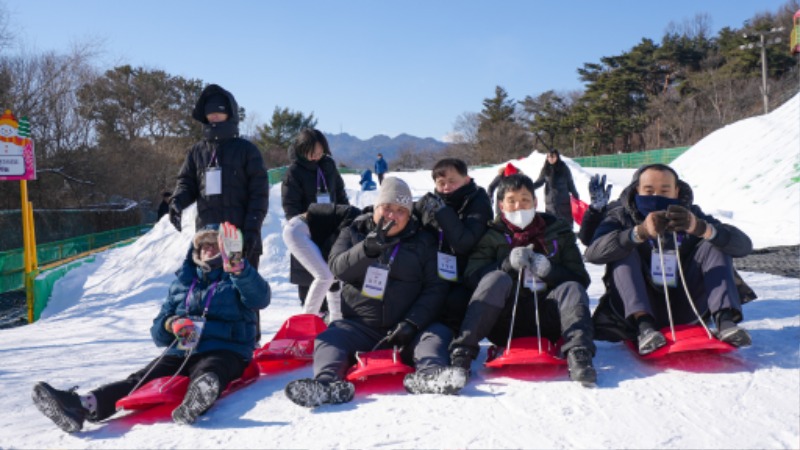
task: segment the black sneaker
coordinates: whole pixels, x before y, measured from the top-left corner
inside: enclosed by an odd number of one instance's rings
[[[58,390],[44,382],[39,382],[34,386],[32,394],[32,399],[38,410],[51,420],[64,431],[70,433],[80,431],[89,413],[82,405],[79,396],[75,392],[76,387],[66,391]]]
[[[455,395],[466,385],[468,378],[468,370],[461,367],[443,367],[429,372],[416,372],[408,374],[404,377],[403,384],[407,392],[414,394],[426,394],[424,393],[438,394]]]
[[[590,351],[584,347],[575,347],[568,352],[567,359],[570,378],[574,381],[579,382],[586,386],[590,386],[596,384],[597,375],[596,371],[592,364],[592,356]]]
[[[335,404],[346,403],[353,399],[355,391],[355,386],[351,383],[347,381],[342,381],[324,382],[312,379],[301,379],[290,382],[285,388],[285,395],[293,402],[298,405],[311,408],[319,406],[325,403]]]
[[[752,339],[748,332],[744,329],[734,325],[719,332],[719,338],[720,340],[736,347],[746,347],[752,345]]]
[[[667,341],[665,337],[661,332],[654,329],[647,329],[638,336],[638,351],[640,355],[646,355],[651,353],[667,344]]]
[[[174,422],[185,425],[192,424],[197,418],[211,407],[218,397],[220,393],[220,385],[218,377],[216,374],[209,372],[200,376],[191,382],[182,403],[172,413],[172,417]]]

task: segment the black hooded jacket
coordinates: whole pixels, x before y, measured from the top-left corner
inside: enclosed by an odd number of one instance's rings
[[[308,210],[309,205],[317,202],[317,192],[329,195],[330,203],[345,205],[349,205],[349,201],[344,188],[344,182],[336,167],[335,162],[327,152],[319,161],[310,161],[297,154],[292,150],[290,154],[291,163],[284,175],[281,193],[283,209],[287,220]],[[321,171],[322,178],[318,177]]]
[[[570,193],[577,199],[579,195],[575,186],[571,172],[565,163],[560,159],[553,165],[546,162],[540,173],[539,177],[534,183],[534,189],[537,189],[543,185],[545,186],[545,211],[569,221],[573,221],[570,197]]]
[[[204,125],[204,139],[193,146],[188,152],[178,175],[173,197],[182,210],[197,201],[196,229],[228,221],[247,233],[258,236],[258,241],[254,249],[245,249],[245,254],[261,254],[261,226],[268,210],[268,180],[262,157],[257,147],[247,140],[238,137],[238,127],[239,119],[238,106],[232,94],[214,83],[203,89],[191,116]],[[206,100],[216,94],[223,94],[229,101],[231,114],[227,121],[220,123],[209,123],[204,112]],[[205,195],[205,175],[208,167],[221,167],[222,194],[209,196]]]

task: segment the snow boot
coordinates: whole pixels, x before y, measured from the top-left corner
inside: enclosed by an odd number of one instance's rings
[[[172,413],[172,417],[174,422],[185,425],[192,424],[197,418],[211,407],[218,397],[220,393],[220,385],[218,376],[214,373],[208,372],[203,374],[191,382],[182,403]]]
[[[596,383],[597,375],[596,371],[592,364],[592,356],[590,351],[584,347],[574,347],[568,352],[567,359],[570,379],[579,382],[585,386],[591,386]]]
[[[451,366],[464,369],[468,376],[471,372],[471,365],[473,360],[477,355],[475,351],[465,346],[456,346],[452,351],[450,356],[451,358]]]
[[[752,339],[748,332],[744,329],[735,325],[719,332],[719,338],[720,340],[736,347],[746,347],[752,345]]]
[[[646,355],[651,353],[667,344],[666,337],[659,331],[651,328],[645,330],[638,335],[638,351],[640,355]]]
[[[38,410],[51,420],[64,431],[69,433],[73,433],[81,430],[89,412],[82,404],[79,395],[75,392],[77,386],[67,391],[58,390],[44,382],[39,382],[34,386],[32,394],[32,399]]]
[[[423,394],[427,393],[438,394],[455,395],[466,385],[468,378],[468,370],[461,367],[441,367],[432,371],[424,372],[416,372],[408,374],[404,377],[403,384],[407,392],[414,394]]]
[[[353,399],[355,391],[355,387],[351,382],[339,380],[330,382],[319,381],[312,379],[301,379],[290,382],[285,388],[285,395],[293,402],[298,405],[311,408],[319,406],[325,403],[334,404],[346,403]]]

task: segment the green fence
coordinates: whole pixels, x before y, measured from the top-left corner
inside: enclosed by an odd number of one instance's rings
[[[90,262],[94,262],[95,258],[94,255],[84,258],[43,271],[34,279],[34,289],[33,320],[36,321],[40,318],[41,313],[48,304],[55,282],[67,274],[71,270],[78,267],[84,263]]]
[[[278,168],[268,169],[268,175],[269,185],[271,186],[281,182],[288,167],[289,166],[283,166]],[[359,174],[360,172],[355,169],[343,167],[339,167],[338,170],[340,174]]]
[[[643,165],[648,164],[659,163],[668,164],[686,151],[689,147],[677,147],[675,148],[659,149],[633,153],[626,153],[573,158],[574,161],[583,167],[624,168],[637,168]]]
[[[141,225],[81,236],[69,239],[37,245],[37,261],[40,266],[63,260],[88,251],[108,246],[121,241],[142,235],[151,229],[152,225]],[[0,293],[24,288],[24,261],[22,248],[0,252]]]

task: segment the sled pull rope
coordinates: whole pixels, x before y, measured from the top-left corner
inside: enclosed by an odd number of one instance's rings
[[[510,328],[505,353],[509,352],[511,347],[511,343],[515,321],[517,306],[519,297],[520,287],[522,283],[523,273],[525,269],[523,267],[518,273],[518,279],[512,313],[511,327]]]
[[[161,393],[166,386],[170,384],[173,380],[182,370],[188,361],[194,350],[194,347],[187,352],[183,362],[176,372],[170,378],[170,379],[159,388],[159,392]]]
[[[673,231],[673,238],[676,243],[677,263],[679,271],[681,282],[690,305],[697,318],[699,322],[707,333],[709,339],[713,339],[713,336],[711,332],[700,315],[697,309],[694,301],[688,289],[681,263],[679,249],[680,245],[677,236],[676,232]]]
[[[542,353],[542,339],[540,327],[539,304],[538,293],[535,289],[533,292],[534,293],[535,315],[537,334],[538,339],[537,339],[539,355]]]
[[[161,354],[158,358],[152,365],[150,368],[134,387],[128,394],[129,396],[140,387],[143,382],[147,377],[163,358],[170,349],[178,342],[177,336],[173,341]]]
[[[670,328],[672,335],[674,341],[676,337],[674,322],[672,315],[671,304],[670,297],[669,299],[668,289],[665,271],[665,266],[661,236],[659,234],[657,237],[657,241],[659,253],[659,258],[661,266],[662,283],[666,302],[667,309]],[[679,254],[676,258],[679,259]]]

